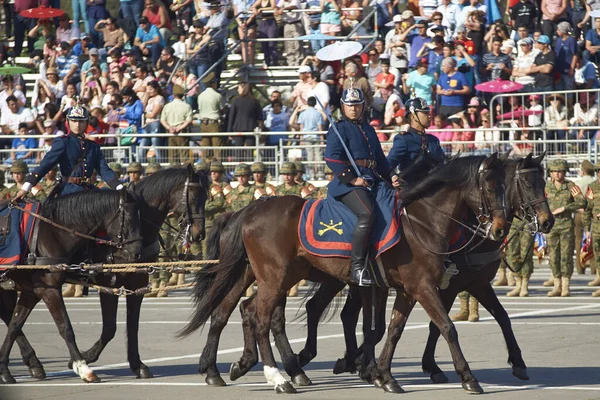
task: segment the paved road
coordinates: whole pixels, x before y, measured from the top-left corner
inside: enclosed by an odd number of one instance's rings
[[[32,313],[25,331],[43,363],[49,376],[45,382],[36,382],[29,378],[16,349],[12,352],[11,371],[18,380],[17,385],[0,387],[0,399],[145,399],[220,399],[225,400],[275,398],[275,393],[265,382],[260,365],[229,387],[213,388],[205,386],[203,377],[197,374],[197,364],[206,334],[197,334],[185,340],[174,341],[174,333],[186,323],[191,310],[187,292],[180,291],[167,298],[145,300],[142,311],[141,334],[141,356],[156,377],[151,380],[140,381],[132,377],[126,364],[124,299],[120,302],[118,334],[93,368],[103,381],[99,384],[83,384],[67,367],[67,351],[45,307],[41,305]],[[487,393],[485,399],[600,399],[600,366],[599,355],[600,300],[589,296],[593,289],[586,286],[591,276],[574,276],[574,296],[569,298],[548,298],[540,283],[549,275],[548,269],[542,269],[533,276],[533,286],[530,298],[506,298],[507,288],[497,289],[508,312],[512,316],[513,326],[529,370],[530,381],[522,382],[512,377],[501,332],[488,313],[483,310],[481,323],[457,323],[463,350],[471,367]],[[400,396],[412,399],[463,399],[467,397],[452,369],[448,348],[442,341],[438,347],[438,362],[451,379],[451,383],[443,386],[430,384],[429,380],[420,370],[420,361],[427,332],[428,317],[417,305],[397,350],[393,365],[393,374],[408,393]],[[320,328],[319,355],[306,369],[315,386],[298,389],[301,397],[308,399],[388,399],[393,396],[363,383],[354,375],[334,376],[331,372],[335,360],[343,354],[343,338],[339,319],[335,318]],[[87,298],[66,300],[81,350],[86,349],[97,340],[100,330],[100,311],[97,295]],[[226,379],[230,363],[240,358],[242,342],[239,314],[237,310],[223,335],[219,355],[219,367]],[[305,332],[302,322],[290,322],[286,328],[297,352],[303,347]],[[288,302],[287,311],[288,320],[294,319],[301,299]],[[2,325],[0,332],[2,338],[6,331]]]

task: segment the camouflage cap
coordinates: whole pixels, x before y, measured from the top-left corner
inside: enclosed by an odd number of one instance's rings
[[[324,171],[325,175],[332,174],[333,174],[333,172],[330,167],[326,165]]]
[[[258,172],[266,172],[266,165],[262,162],[256,162],[251,165],[251,170],[253,173]]]
[[[162,166],[158,163],[151,163],[147,165],[146,169],[146,173],[148,174],[152,174],[162,170]]]
[[[127,168],[127,173],[134,172],[144,173],[143,172],[143,168],[140,162],[133,162],[129,164]]]
[[[212,161],[210,165],[210,172],[219,172],[224,173],[225,171],[224,167],[222,163],[218,161]]]
[[[246,164],[244,163],[240,163],[242,164],[237,165],[234,171],[234,175],[235,177],[244,176],[249,176],[251,173],[250,167]]]
[[[293,163],[295,164],[297,172],[307,173],[306,172],[306,170],[304,164],[301,162],[297,162]]]
[[[116,162],[112,162],[108,163],[109,168],[115,172],[116,173],[121,174],[122,172],[122,166],[120,163]]]
[[[581,169],[587,173],[590,174],[594,174],[594,173],[596,169],[593,164],[589,161],[588,160],[584,160],[581,165]]]
[[[200,162],[195,164],[194,163],[194,167],[195,171],[200,171],[209,169],[208,168],[208,164],[205,162]]]
[[[555,159],[550,162],[548,167],[549,171],[567,171],[568,169],[568,165],[566,160],[562,159]]]
[[[21,160],[17,160],[12,163],[11,170],[10,168],[11,173],[28,173],[29,171],[28,167],[25,161]]]
[[[281,167],[280,169],[280,173],[283,174],[296,174],[297,172],[296,165],[292,162],[284,162]]]

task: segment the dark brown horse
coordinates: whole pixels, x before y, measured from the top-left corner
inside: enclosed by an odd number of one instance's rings
[[[208,181],[205,172],[195,172],[192,165],[182,168],[173,168],[159,171],[128,188],[139,200],[142,220],[143,246],[141,262],[157,262],[160,249],[159,240],[160,229],[169,212],[173,211],[180,218],[182,229],[189,230],[192,242],[200,242],[204,237],[204,206],[207,196]],[[139,321],[143,295],[130,295],[126,297],[127,307],[127,358],[132,372],[139,378],[153,378],[148,368],[141,360],[138,341]],[[88,364],[97,361],[103,350],[114,337],[117,329],[117,319],[118,297],[110,294],[100,293],[103,326],[100,338],[90,349],[81,354]],[[132,290],[146,287],[148,283],[148,273],[125,273],[123,274],[105,274],[97,277],[97,283],[103,286],[123,287]]]
[[[120,262],[132,262],[138,260],[142,251],[141,225],[137,201],[125,191],[100,191],[79,193],[47,201],[41,206],[40,214],[58,224],[77,232],[88,235],[93,235],[102,230],[112,238],[119,238],[112,258]],[[8,368],[9,355],[14,342],[18,340],[23,354],[29,358],[25,361],[34,377],[44,378],[43,369],[33,350],[22,334],[22,328],[31,312],[40,299],[44,301],[54,320],[61,336],[67,344],[73,364],[73,370],[86,382],[96,382],[100,380],[87,365],[76,344],[73,329],[69,319],[61,293],[61,287],[68,273],[62,272],[50,272],[46,270],[21,270],[9,270],[6,276],[15,282],[21,294],[13,311],[5,339],[0,350],[0,382],[5,383],[16,383]],[[89,240],[39,221],[37,247],[32,249],[41,264],[56,263],[78,263],[87,259],[90,246]]]
[[[404,230],[403,240],[380,257],[389,284],[393,287],[403,288],[422,304],[432,320],[437,324],[449,344],[457,372],[466,390],[478,393],[483,391],[471,372],[459,346],[456,330],[445,312],[437,291],[437,285],[443,274],[443,252],[448,248],[450,236],[457,228],[457,219],[469,208],[491,220],[491,236],[500,240],[505,236],[504,169],[496,154],[490,157],[466,157],[454,160],[441,167],[417,185],[404,191],[401,196],[407,212],[421,222],[413,232]],[[312,267],[341,280],[349,281],[348,261],[344,259],[316,257],[307,253],[298,242],[297,229],[300,213],[305,201],[296,197],[286,196],[258,204],[245,210],[240,218],[234,218],[225,226],[235,232],[227,247],[221,247],[220,264],[205,274],[198,274],[195,296],[197,306],[191,322],[180,334],[187,335],[204,325],[210,315],[246,272],[246,256],[250,262],[258,284],[255,328],[266,380],[275,386],[277,392],[293,393],[295,389],[280,373],[275,362],[269,340],[273,311],[289,289],[298,281],[309,276]],[[374,349],[375,337],[370,329],[371,315],[372,296],[370,290],[361,289],[360,293],[364,308],[364,341],[361,377],[375,381],[382,376],[375,363]],[[381,296],[375,293],[373,301],[378,313],[382,312]],[[272,215],[278,215],[277,225],[273,225]],[[420,234],[419,240],[414,233]]]

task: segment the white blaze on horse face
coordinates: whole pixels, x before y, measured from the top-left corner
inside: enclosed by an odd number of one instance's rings
[[[276,367],[272,367],[264,366],[264,374],[269,384],[273,384],[276,386],[282,385],[286,383],[287,382]]]
[[[73,363],[73,371],[83,379],[85,380],[87,377],[94,374],[92,370],[91,370],[84,360],[80,360]]]

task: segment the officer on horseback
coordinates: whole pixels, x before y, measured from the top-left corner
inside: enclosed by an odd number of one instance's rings
[[[85,134],[89,121],[89,114],[87,109],[78,103],[67,111],[67,123],[71,134],[55,139],[50,149],[36,169],[26,177],[25,182],[13,200],[15,203],[21,199],[53,168],[58,164],[62,178],[61,187],[57,190],[61,195],[93,189],[92,176],[96,170],[111,189],[123,189],[122,185],[115,173],[107,164],[98,144],[85,138]]]
[[[389,181],[392,169],[382,150],[380,142],[374,129],[362,120],[365,101],[363,92],[359,89],[349,88],[344,91],[341,98],[343,118],[330,128],[327,134],[327,143],[325,153],[325,161],[333,172],[334,178],[328,185],[328,195],[340,201],[350,209],[358,218],[352,241],[351,262],[351,279],[360,286],[370,286],[374,283],[367,267],[367,260],[370,235],[373,218],[374,202],[370,189],[379,181],[384,180]]]
[[[444,152],[440,145],[439,139],[432,135],[425,133],[426,128],[430,125],[430,109],[427,103],[424,99],[417,97],[408,100],[405,104],[406,115],[410,126],[407,132],[401,132],[394,137],[393,146],[388,155],[388,161],[393,169],[397,167],[401,171],[405,171],[407,167],[414,163],[419,157],[423,157],[431,167],[444,162]],[[393,177],[395,186],[397,186],[397,178]]]

